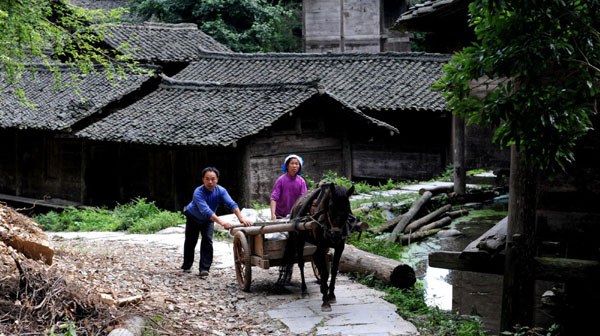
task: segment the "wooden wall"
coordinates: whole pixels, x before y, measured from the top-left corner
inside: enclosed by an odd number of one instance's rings
[[[392,51],[410,51],[409,34],[392,31],[388,29],[407,7],[405,1],[381,0],[303,0],[303,34],[304,52],[369,52]]]
[[[64,137],[47,132],[20,130],[2,130],[0,137],[2,144],[2,150],[0,156],[0,193],[39,199],[47,198],[64,199],[79,201],[81,190],[81,141]]]
[[[260,133],[247,144],[248,156],[248,191],[249,199],[260,203],[267,204],[275,181],[283,173],[281,169],[286,156],[293,153],[302,156],[305,163],[302,170],[304,176],[318,182],[324,174],[330,171],[336,172],[340,175],[344,175],[344,163],[346,159],[349,163],[350,158],[345,158],[343,150],[345,129],[357,126],[348,118],[344,118],[339,106],[327,100],[317,99],[304,104],[291,115],[286,116],[274,123],[272,127]]]
[[[493,170],[501,168],[508,169],[510,168],[510,149],[501,149],[500,146],[492,141],[493,137],[493,132],[490,128],[477,125],[476,124],[465,127],[465,165],[467,170],[476,169],[488,169]]]
[[[145,197],[155,202],[160,206],[167,209],[178,210],[190,202],[194,189],[202,184],[201,171],[208,166],[215,166],[221,173],[219,184],[227,188],[234,200],[240,204],[243,193],[242,183],[240,179],[243,167],[243,160],[240,150],[232,147],[214,148],[208,148],[193,146],[151,146],[145,145],[95,142],[89,144],[89,162],[86,174],[87,203],[94,205],[109,204],[117,201],[122,203],[137,197]]]

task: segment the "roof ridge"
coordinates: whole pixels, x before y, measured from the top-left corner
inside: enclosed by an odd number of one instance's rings
[[[245,84],[241,83],[204,82],[191,80],[181,80],[172,78],[161,74],[162,81],[160,85],[161,88],[168,88],[200,90],[234,89],[255,89],[259,90],[278,89],[289,89],[304,90],[312,88],[315,89],[323,89],[319,78],[311,81],[290,82],[268,83],[249,83]]]
[[[122,26],[138,28],[149,29],[158,29],[181,30],[195,30],[199,31],[197,24],[193,23],[167,23],[157,22],[146,21],[139,23],[131,23],[121,22],[114,26]]]
[[[356,60],[367,59],[395,59],[421,61],[448,62],[452,56],[448,54],[417,52],[390,52],[372,53],[364,52],[342,53],[257,53],[213,52],[200,50],[200,59],[204,58],[223,59],[231,58],[232,59],[238,58],[255,59],[296,59],[300,60],[313,59],[317,60],[320,59]]]

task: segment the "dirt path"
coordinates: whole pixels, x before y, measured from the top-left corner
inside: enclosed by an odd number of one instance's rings
[[[67,240],[54,237],[56,251],[55,264],[69,273],[79,273],[90,288],[95,288],[98,292],[109,294],[118,299],[139,295],[143,295],[143,300],[135,307],[134,312],[141,314],[148,320],[161,320],[152,326],[161,334],[196,335],[210,334],[221,335],[256,335],[261,334],[286,335],[290,332],[286,326],[268,316],[267,311],[293,299],[292,295],[276,295],[290,293],[286,288],[276,288],[271,285],[276,277],[268,272],[254,272],[253,286],[256,290],[250,293],[242,292],[238,287],[233,269],[213,268],[209,277],[202,279],[196,273],[184,273],[179,270],[181,258],[177,248],[168,248],[158,245],[112,241]]]
[[[305,267],[310,296],[305,298],[301,297],[299,276],[296,268],[291,285],[283,287],[275,285],[278,275],[278,268],[264,270],[257,267],[252,268],[251,292],[243,292],[238,286],[233,265],[232,244],[225,241],[215,242],[215,255],[209,278],[199,278],[196,260],[191,273],[183,273],[179,268],[181,262],[183,233],[176,232],[168,234],[140,235],[129,235],[121,233],[50,233],[56,248],[55,263],[69,272],[79,273],[90,286],[102,293],[110,294],[117,299],[138,295],[143,295],[143,300],[133,308],[134,312],[142,315],[148,320],[157,320],[151,326],[161,335],[345,335],[416,335],[415,327],[395,314],[395,307],[381,299],[382,293],[365,287],[343,276],[338,277],[336,288],[338,303],[334,305],[332,313],[321,313],[320,308],[320,294],[309,264]]]

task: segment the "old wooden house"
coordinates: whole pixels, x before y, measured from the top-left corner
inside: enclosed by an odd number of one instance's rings
[[[497,282],[503,285],[502,293],[488,293],[484,305],[495,304],[499,323],[496,331],[510,330],[516,321],[524,321],[530,326],[548,327],[554,323],[560,325],[562,335],[585,335],[595,328],[594,321],[600,309],[591,303],[597,301],[600,295],[597,285],[600,275],[600,244],[596,238],[600,233],[600,209],[597,205],[600,201],[600,166],[595,158],[600,151],[599,119],[597,115],[592,115],[593,129],[578,143],[573,164],[566,167],[565,171],[552,178],[538,174],[533,180],[527,180],[520,169],[520,158],[514,149],[511,156],[509,213],[507,218],[460,251],[440,251],[429,254],[429,265],[459,271],[459,275],[451,274],[452,279],[464,279],[469,274],[477,273],[479,282]],[[469,0],[439,0],[415,6],[400,17],[396,25],[405,30],[428,32],[432,37],[429,41],[443,41],[436,50],[455,50],[474,41],[474,33],[468,29],[467,18]],[[477,289],[470,288],[454,294],[453,303],[465,313],[474,307],[461,305],[466,296],[473,296]],[[465,134],[467,152],[472,148],[470,132],[467,126]],[[533,209],[526,209],[524,204],[531,202],[535,204]],[[487,94],[486,90],[481,90],[476,94]]]
[[[357,108],[369,116],[387,123],[399,129],[399,135],[385,142],[371,141],[352,144],[351,151],[353,164],[343,172],[345,176],[355,179],[427,179],[440,175],[450,158],[450,119],[441,96],[429,88],[441,73],[441,67],[449,59],[445,55],[417,53],[381,53],[377,54],[361,53],[315,54],[243,54],[209,53],[191,64],[173,78],[187,80],[244,84],[293,82],[318,80],[325,90],[349,105]]]
[[[303,26],[302,33],[303,51],[308,53],[335,52],[359,52],[410,51],[410,34],[391,29],[398,16],[408,9],[409,0],[303,0],[302,5]]]

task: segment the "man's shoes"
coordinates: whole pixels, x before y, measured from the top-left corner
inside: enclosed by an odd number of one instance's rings
[[[191,271],[191,266],[193,265],[189,265],[183,264],[180,268],[186,273],[190,273]]]
[[[200,271],[199,276],[202,277],[207,277],[209,274],[209,272],[207,271]]]

